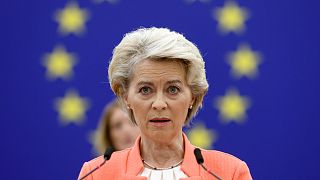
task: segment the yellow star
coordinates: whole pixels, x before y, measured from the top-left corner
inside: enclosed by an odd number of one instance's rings
[[[251,48],[247,45],[240,45],[236,51],[228,54],[228,62],[231,66],[231,72],[234,77],[239,78],[243,76],[246,76],[250,78],[254,78],[257,74],[257,66],[262,63],[261,62],[261,57],[259,53],[251,50]]]
[[[220,118],[225,122],[235,121],[240,123],[244,121],[246,117],[246,111],[249,107],[250,106],[250,102],[248,98],[243,96],[240,96],[237,90],[233,89],[231,89],[226,92],[226,95],[222,97],[218,97],[216,101],[215,100],[215,105],[218,109]]]
[[[89,107],[89,101],[85,98],[80,97],[77,92],[73,90],[70,90],[66,92],[65,97],[61,98],[57,98],[54,103],[55,107],[59,114],[59,118],[62,122],[64,124],[71,123],[71,122],[79,124],[82,123],[85,118],[85,111],[87,111]]]
[[[187,134],[188,137],[191,143],[196,146],[206,149],[210,148],[217,138],[217,134],[212,130],[206,128],[203,124],[199,124],[191,129]]]
[[[63,10],[58,10],[55,14],[55,19],[59,24],[59,32],[60,32],[64,35],[71,33],[78,35],[84,32],[85,28],[85,22],[89,19],[89,15],[88,11],[84,9],[80,9],[77,3],[75,2],[69,2]]]
[[[72,70],[73,67],[76,63],[75,55],[71,53],[68,53],[63,46],[59,46],[55,47],[52,53],[45,54],[43,64],[47,69],[46,74],[49,79],[53,79],[60,78],[67,80],[65,79],[70,79],[73,73]]]
[[[226,33],[231,32],[240,33],[244,31],[245,29],[245,22],[248,18],[249,17],[248,12],[247,10],[238,6],[236,2],[232,1],[229,1],[225,3],[224,7],[220,8],[216,8],[213,13],[214,17],[218,22],[218,27],[221,32]]]

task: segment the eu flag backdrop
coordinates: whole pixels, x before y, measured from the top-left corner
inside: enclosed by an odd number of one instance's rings
[[[2,0],[0,8],[1,84],[0,92],[1,122],[1,179],[76,179],[83,162],[92,159],[94,155],[90,136],[96,128],[103,106],[114,98],[108,84],[107,69],[113,48],[119,43],[125,33],[141,27],[165,27],[181,33],[198,46],[205,59],[209,91],[204,100],[204,105],[190,128],[184,129],[191,140],[197,145],[230,153],[244,160],[248,165],[254,179],[320,179],[318,171],[320,145],[318,129],[320,124],[319,103],[320,28],[319,1],[285,0],[254,1],[192,0],[141,0],[137,1],[127,0],[45,1],[41,0],[19,1]]]

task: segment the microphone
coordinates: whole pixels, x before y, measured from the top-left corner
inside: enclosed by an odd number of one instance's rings
[[[107,161],[111,158],[112,153],[115,151],[113,147],[108,147],[105,152],[104,155],[104,161],[98,166],[93,169],[89,172],[79,179],[79,180],[83,180],[84,179],[91,174],[104,165],[106,162]]]
[[[112,146],[110,147],[108,147],[105,152],[104,155],[105,162],[106,161],[110,159],[112,154],[115,150]]]
[[[212,171],[208,170],[203,164],[204,163],[204,159],[201,153],[201,150],[199,148],[195,148],[194,150],[194,154],[198,164],[201,165],[202,168],[207,172],[216,178],[216,179],[221,180],[222,180],[219,176],[215,175]]]

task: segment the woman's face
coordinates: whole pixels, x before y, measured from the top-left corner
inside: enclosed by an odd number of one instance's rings
[[[160,142],[167,142],[175,138],[182,132],[182,128],[186,120],[188,109],[193,103],[191,91],[186,82],[186,73],[183,65],[175,61],[165,61],[145,60],[135,66],[134,72],[130,82],[128,92],[125,98],[128,105],[132,110],[135,119],[141,131],[141,137],[147,137]]]
[[[113,145],[116,150],[122,150],[133,146],[135,140],[139,134],[139,130],[137,126],[132,123],[127,114],[119,108],[115,108],[110,120],[110,134]]]

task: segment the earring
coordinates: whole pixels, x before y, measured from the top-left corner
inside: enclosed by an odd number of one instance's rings
[[[190,105],[189,109],[192,109],[193,107],[194,106]]]

